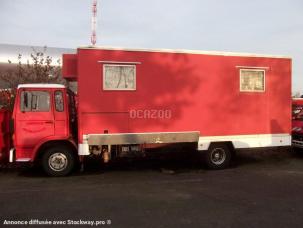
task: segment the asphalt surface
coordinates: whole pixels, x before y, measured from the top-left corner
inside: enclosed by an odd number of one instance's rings
[[[247,152],[241,153],[235,165],[229,169],[217,171],[209,171],[191,161],[155,161],[125,162],[104,168],[91,167],[82,173],[77,173],[71,176],[62,178],[48,178],[41,171],[32,168],[10,169],[1,169],[0,174],[0,227],[27,227],[23,225],[3,225],[7,222],[16,221],[39,222],[47,220],[53,222],[73,223],[84,223],[92,220],[95,226],[98,221],[100,227],[268,227],[303,227],[303,157],[288,151],[283,150],[273,152],[264,151],[251,153]],[[61,227],[56,225],[33,225],[33,227]],[[89,225],[81,226],[73,224],[68,227],[89,227]]]

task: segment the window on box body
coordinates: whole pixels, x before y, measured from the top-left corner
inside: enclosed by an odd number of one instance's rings
[[[106,90],[136,90],[136,66],[134,65],[125,65],[109,64],[105,64],[103,67],[103,89]]]
[[[243,92],[265,92],[265,70],[247,69],[241,69],[240,72],[240,91]]]

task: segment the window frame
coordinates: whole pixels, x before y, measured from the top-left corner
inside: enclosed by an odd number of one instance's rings
[[[256,69],[244,68],[246,69],[242,68],[244,69],[240,69],[240,75],[239,79],[240,77],[239,86],[240,92],[259,93],[264,93],[266,90],[266,70],[264,69]],[[243,71],[248,71],[263,72],[263,90],[254,90],[242,89],[242,85],[241,85],[243,74],[242,76],[242,72],[245,72]]]
[[[137,79],[137,75],[136,70],[137,72],[137,66],[134,64],[103,64],[103,78],[102,76],[103,84],[103,91],[136,91],[137,89],[137,82],[136,84]],[[107,66],[114,67],[133,67],[134,69],[134,88],[106,88],[105,81],[105,74],[106,68]]]

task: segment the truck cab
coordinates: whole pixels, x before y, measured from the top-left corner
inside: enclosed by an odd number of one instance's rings
[[[13,139],[14,143],[14,150],[10,150],[10,161],[25,162],[41,162],[43,168],[49,175],[56,176],[66,175],[71,172],[77,157],[77,148],[76,119],[75,95],[63,85],[55,84],[24,84],[18,86],[14,109],[12,117],[14,129]]]

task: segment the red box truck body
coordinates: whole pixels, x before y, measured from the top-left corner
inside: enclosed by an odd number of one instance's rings
[[[65,58],[74,58],[73,62],[63,66],[66,78],[72,78],[78,80],[78,97],[79,103],[78,112],[79,142],[81,143],[84,135],[110,133],[184,132],[191,131],[198,131],[200,137],[224,137],[227,141],[230,137],[234,138],[253,137],[257,137],[258,145],[261,136],[265,140],[270,140],[273,146],[279,145],[288,144],[291,127],[291,59],[282,57],[249,55],[242,54],[189,51],[155,50],[132,50],[97,48],[79,48],[77,54],[73,56],[65,56]],[[116,70],[132,69],[134,72],[125,77],[134,77],[132,84],[127,88],[124,83],[120,88],[115,88],[120,81],[114,77],[107,79],[106,73],[110,75],[111,71],[106,71],[109,66]],[[115,85],[110,85],[107,89],[105,80],[113,80]],[[275,140],[276,135],[280,140]],[[123,75],[121,80],[125,80]]]

